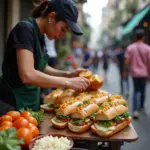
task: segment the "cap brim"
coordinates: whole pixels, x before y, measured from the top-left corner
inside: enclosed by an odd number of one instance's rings
[[[77,35],[82,35],[83,33],[81,29],[78,24],[74,22],[67,19],[66,20],[73,33]]]

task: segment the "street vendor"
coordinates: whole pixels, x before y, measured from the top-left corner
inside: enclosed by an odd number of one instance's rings
[[[70,88],[80,92],[87,89],[90,85],[89,81],[82,77],[77,77],[79,73],[84,70],[78,70],[71,72],[67,72],[58,70],[48,66],[48,61],[45,47],[44,38],[45,33],[50,40],[54,39],[55,40],[63,38],[65,33],[70,29],[77,35],[82,35],[82,32],[80,28],[77,23],[78,11],[76,6],[73,0],[52,0],[50,1],[43,1],[32,11],[32,15],[28,20],[19,22],[12,30],[9,35],[6,46],[2,68],[3,76],[1,77],[0,92],[1,108],[6,111],[2,113],[4,113],[12,109],[20,110],[22,108],[26,109],[30,108],[34,111],[38,111],[40,103],[40,88]]]

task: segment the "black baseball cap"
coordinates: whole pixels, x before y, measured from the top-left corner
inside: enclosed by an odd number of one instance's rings
[[[54,0],[55,4],[55,9],[54,11],[58,12],[62,17],[63,18],[64,18],[73,32],[74,34],[78,35],[82,35],[83,33],[80,27],[77,22],[78,16],[78,10],[74,1],[72,0]],[[51,3],[50,2],[48,8],[51,9],[52,9]]]

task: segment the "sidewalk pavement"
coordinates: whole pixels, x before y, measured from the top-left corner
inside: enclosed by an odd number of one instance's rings
[[[136,142],[128,143],[124,143],[123,147],[122,145],[122,150],[150,150],[150,107],[150,94],[149,96],[150,90],[150,82],[147,86],[146,93],[146,98],[145,109],[146,111],[140,114],[140,116],[138,120],[132,120],[132,123],[139,137],[139,138]],[[107,91],[112,94],[119,94],[120,92],[120,78],[118,69],[116,64],[112,63],[110,63],[107,79],[104,84],[102,88],[102,89]],[[132,107],[132,93],[133,89],[132,84],[132,79],[130,79],[130,87],[131,87],[130,91],[130,95],[128,99],[127,98],[130,113],[132,113],[131,109]],[[104,78],[104,73],[102,69],[102,68],[101,64],[97,73],[103,76]],[[124,98],[126,99],[125,96]]]

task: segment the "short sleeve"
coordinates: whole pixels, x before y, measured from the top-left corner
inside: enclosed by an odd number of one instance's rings
[[[24,22],[21,22],[17,24],[12,31],[13,41],[13,48],[22,48],[27,49],[33,52],[34,46],[34,34],[32,25],[28,23]]]

